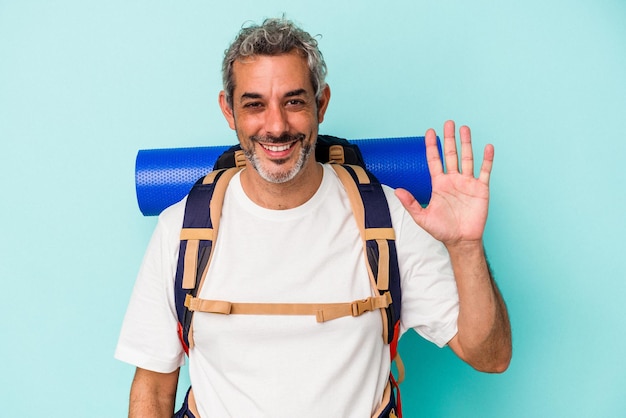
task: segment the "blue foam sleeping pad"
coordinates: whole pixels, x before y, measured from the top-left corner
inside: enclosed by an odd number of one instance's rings
[[[217,146],[139,150],[137,155],[135,169],[136,194],[140,210],[146,216],[154,216],[160,214],[162,210],[182,199],[189,191],[195,182],[212,170],[216,159],[231,146]],[[404,188],[411,192],[422,205],[427,204],[431,195],[431,181],[426,159],[424,137],[398,137],[388,138],[349,140],[359,147],[367,167],[378,179],[382,183],[395,188]],[[442,149],[438,143],[440,155]]]

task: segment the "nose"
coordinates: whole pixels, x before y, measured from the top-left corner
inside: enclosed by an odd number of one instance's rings
[[[288,132],[288,123],[287,116],[285,110],[282,106],[273,105],[268,107],[265,113],[265,130],[266,134],[276,137]]]

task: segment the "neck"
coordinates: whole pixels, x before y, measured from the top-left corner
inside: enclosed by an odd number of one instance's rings
[[[256,204],[267,209],[278,210],[292,209],[301,205],[308,201],[317,191],[321,183],[323,175],[323,167],[313,159],[309,161],[298,175],[293,179],[284,183],[272,183],[265,180],[253,169],[249,166],[241,172],[241,183],[244,191],[249,198]]]

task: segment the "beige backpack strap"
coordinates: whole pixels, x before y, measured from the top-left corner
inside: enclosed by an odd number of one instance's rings
[[[397,351],[396,354],[392,361],[395,362],[397,371],[397,383],[398,385],[404,381],[405,377],[405,367],[400,355]]]
[[[261,315],[307,315],[316,316],[316,321],[320,323],[346,316],[359,316],[364,313],[388,307],[391,301],[391,296],[387,293],[383,295],[346,303],[244,303],[202,299],[188,295],[185,301],[185,306],[191,311],[220,314]]]
[[[392,299],[389,290],[389,265],[390,261],[388,240],[395,240],[395,233],[393,228],[365,228],[365,211],[363,203],[358,187],[350,173],[341,165],[335,164],[331,164],[347,192],[351,207],[359,229],[363,246],[369,278],[372,288],[383,294],[389,294],[389,299]],[[374,240],[378,247],[378,255],[377,272],[373,271],[370,263],[366,244],[368,240]],[[369,184],[370,180],[364,169],[360,166],[350,165],[349,167],[354,171],[358,182],[361,184]],[[387,313],[385,309],[381,309],[382,320],[383,324],[383,339],[387,342],[389,333],[388,324]]]
[[[316,317],[317,322],[323,322],[346,316],[358,316],[368,311],[381,310],[386,317],[385,309],[391,304],[391,294],[387,290],[378,295],[351,302],[337,303],[253,303],[203,299],[187,295],[185,305],[191,312],[199,312],[223,314],[264,315],[310,315]],[[386,239],[394,239],[394,232],[392,228],[380,228],[364,229],[364,208],[357,188],[354,181],[343,167],[333,164],[334,170],[343,170],[340,175],[350,198],[352,208],[358,224],[361,237],[363,241],[370,240],[382,241],[386,244]],[[220,197],[223,199],[223,193],[218,193],[219,182],[216,186],[211,206],[213,229],[205,231],[201,230],[193,231],[199,235],[215,239],[219,217],[214,220],[212,215],[221,213],[216,209],[221,208],[222,201],[213,202]],[[384,246],[381,246],[380,255],[385,274],[379,273],[379,276],[386,276],[385,264],[389,263],[388,250],[385,257]],[[364,183],[369,182],[369,178],[361,167],[355,166],[359,180]],[[368,274],[373,288],[378,290],[377,283],[368,262]],[[198,289],[197,295],[205,280],[207,270],[205,267]],[[382,277],[383,290],[388,288],[388,279]],[[386,320],[382,322],[386,324]]]
[[[242,167],[235,167],[229,169],[213,171],[203,178],[202,184],[210,184],[214,182],[218,174],[223,171],[215,185],[210,205],[211,223],[213,228],[182,228],[180,235],[181,241],[186,239],[187,243],[184,261],[184,270],[182,283],[184,289],[197,289],[196,293],[198,295],[204,283],[210,262],[214,252],[215,245],[212,245],[208,260],[198,278],[198,262],[199,244],[201,240],[216,241],[225,193],[230,181],[235,174],[240,171]],[[192,320],[188,334],[189,348],[193,348],[193,322]]]
[[[184,269],[182,285],[183,289],[192,289],[196,286],[197,280],[196,276],[199,245],[199,241],[204,240],[208,240],[213,241],[214,237],[214,228],[182,228],[180,235],[180,240],[187,240],[184,263]],[[217,175],[224,170],[214,170],[205,176],[202,181],[202,184],[210,184],[214,182]]]

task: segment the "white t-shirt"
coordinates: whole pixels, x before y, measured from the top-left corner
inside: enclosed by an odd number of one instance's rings
[[[193,335],[196,346],[189,352],[189,372],[200,417],[318,417],[322,416],[369,417],[381,401],[390,370],[389,348],[382,341],[382,324],[380,312],[375,310],[356,317],[345,317],[318,324],[313,316],[224,315],[205,313],[194,313]],[[235,302],[314,303],[348,302],[372,295],[359,234],[346,194],[333,169],[325,164],[322,184],[310,201],[294,209],[275,211],[256,206],[243,192],[238,174],[233,178],[226,192],[217,243],[200,298]],[[173,371],[184,363],[184,354],[178,337],[173,287],[185,200],[162,212],[142,265],[123,325],[115,357],[138,367],[164,373]],[[413,327],[421,336],[443,347],[457,332],[458,296],[448,255],[444,246],[416,225],[389,188],[385,188],[396,236],[402,285],[401,333]]]

